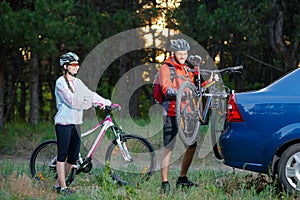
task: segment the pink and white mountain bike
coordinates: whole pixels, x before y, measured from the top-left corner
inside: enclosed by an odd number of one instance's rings
[[[121,185],[136,185],[149,179],[152,174],[156,164],[156,157],[153,146],[151,144],[148,140],[140,136],[126,133],[114,123],[110,113],[112,111],[116,111],[121,109],[120,105],[116,104],[112,104],[111,106],[105,106],[105,119],[89,130],[81,134],[82,138],[87,136],[95,132],[101,127],[101,128],[93,144],[84,158],[80,153],[79,158],[68,174],[66,180],[69,186],[74,180],[76,174],[90,172],[92,168],[92,157],[100,142],[109,128],[113,133],[114,137],[111,143],[106,150],[105,161],[106,166],[109,170],[111,177]],[[31,156],[30,161],[30,170],[32,177],[44,185],[51,187],[54,183],[57,177],[56,167],[57,145],[57,140],[47,140],[36,147]]]

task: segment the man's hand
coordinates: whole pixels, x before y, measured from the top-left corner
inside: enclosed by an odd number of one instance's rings
[[[209,82],[212,82],[214,79],[217,83],[220,79],[220,78],[218,74],[213,74],[215,73],[211,72],[211,75],[209,79]]]
[[[214,79],[217,83],[220,79],[220,78],[218,74],[216,74],[214,75]]]

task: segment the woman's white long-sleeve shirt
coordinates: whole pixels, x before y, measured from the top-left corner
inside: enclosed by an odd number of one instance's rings
[[[87,88],[81,80],[77,78],[68,82],[74,91],[74,93],[71,92],[64,77],[62,76],[57,79],[55,87],[56,106],[58,110],[54,118],[56,124],[66,125],[71,124],[82,124],[83,110],[87,109],[100,103],[106,105],[111,105],[111,101],[100,96],[96,93]]]

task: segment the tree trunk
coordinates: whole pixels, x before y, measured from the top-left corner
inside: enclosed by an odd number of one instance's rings
[[[3,127],[4,125],[4,94],[5,82],[3,72],[3,70],[0,70],[0,127]]]
[[[16,96],[17,84],[17,70],[16,68],[17,64],[15,63],[9,67],[8,68],[7,87],[5,91],[5,105],[6,107],[5,112],[5,116],[7,121],[11,121],[14,120],[15,114]],[[13,56],[12,58],[14,58]]]
[[[35,53],[32,59],[32,67],[30,81],[31,85],[30,90],[30,116],[29,120],[31,124],[35,125],[38,123],[39,119],[39,66],[37,54],[36,56]]]
[[[128,95],[128,90],[126,90],[126,87],[128,87],[128,83],[124,82],[124,84],[122,84],[122,88],[120,88],[120,93],[117,100],[116,101],[121,103],[122,107],[122,112],[119,113],[119,117],[122,118],[126,117],[129,113],[130,111],[129,106],[129,102],[120,101],[122,100],[122,97],[127,97]],[[124,73],[125,74],[127,69],[126,68],[127,58],[123,56],[121,58],[120,56],[120,60],[119,64],[120,68],[119,74],[121,78],[122,77]]]
[[[286,13],[290,12],[291,8],[292,10],[294,6],[293,4],[289,4],[289,2],[284,0],[274,0],[273,5],[273,16],[272,16],[270,25],[269,30],[270,40],[270,44],[274,52],[281,56],[283,63],[284,71],[288,71],[293,68],[297,67],[299,58],[296,52],[297,52],[299,44],[299,41],[295,40],[291,40],[291,44],[286,46],[285,42],[284,33],[284,29],[287,24],[292,24],[292,22],[293,16],[289,17]],[[298,15],[294,14],[295,18]],[[297,12],[296,10],[295,13]]]
[[[139,115],[139,109],[138,111],[139,104],[139,100],[141,92],[141,91],[142,90],[138,89],[134,91],[133,95],[132,95],[129,103],[130,115],[135,118],[137,118]],[[134,70],[132,74],[131,72],[131,76],[127,77],[129,78],[129,83],[132,85],[134,85],[134,83],[138,82],[138,77],[140,77],[139,70]],[[140,59],[137,53],[138,52],[135,52],[132,54],[133,58],[131,62],[132,62],[132,66],[135,67],[137,66],[137,63],[140,63],[139,60]]]
[[[20,118],[24,120],[26,119],[26,108],[25,110],[26,104],[26,89],[27,91],[26,83],[25,81],[21,81],[20,84],[20,97],[19,110],[18,108],[19,112]]]

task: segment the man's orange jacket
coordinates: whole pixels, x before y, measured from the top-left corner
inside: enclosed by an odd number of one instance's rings
[[[166,99],[162,104],[162,105],[167,113],[168,116],[176,116],[176,98],[177,92],[183,82],[188,81],[192,81],[190,82],[194,83],[194,77],[193,73],[188,71],[189,67],[188,66],[184,64],[180,64],[176,62],[174,57],[170,56],[165,62],[169,63],[173,65],[176,73],[175,77],[172,82],[171,79],[171,73],[170,68],[167,64],[163,64],[160,69],[159,72],[159,81],[161,85],[162,91],[166,98]]]

